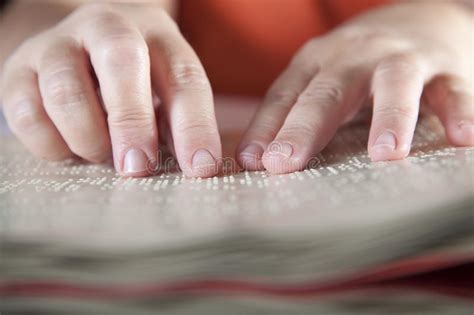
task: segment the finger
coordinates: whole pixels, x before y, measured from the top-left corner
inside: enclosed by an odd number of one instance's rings
[[[4,79],[4,83],[2,84],[3,98],[3,108],[6,120],[11,130],[26,147],[36,156],[49,160],[60,160],[74,156],[44,110],[38,85],[36,73],[30,67],[16,67],[9,70],[5,66]]]
[[[406,157],[409,153],[417,121],[421,96],[426,75],[424,66],[416,56],[406,55],[397,55],[388,58],[379,63],[375,70],[372,81],[373,100],[374,100],[372,120],[368,144],[368,149],[369,155],[372,161],[390,160],[400,159]]]
[[[266,169],[272,173],[286,173],[296,171],[305,168],[310,158],[324,148],[332,137],[341,123],[344,119],[343,108],[343,100],[348,90],[348,86],[343,76],[330,73],[326,73],[320,72],[308,85],[298,98],[296,103],[287,116],[286,120],[273,141],[268,147],[263,156],[263,163]]]
[[[148,176],[153,168],[151,165],[157,161],[158,135],[152,100],[149,57],[147,45],[139,31],[132,26],[120,15],[109,9],[99,9],[91,10],[88,22],[81,25],[80,34],[82,40],[91,57],[92,64],[98,79],[105,108],[107,112],[107,118],[113,151],[115,167],[120,174],[128,176]]]
[[[176,158],[176,153],[174,150],[174,143],[169,126],[167,118],[164,114],[159,111],[158,111],[157,115],[158,119],[157,118],[159,128],[160,144],[164,144],[163,145],[174,158]]]
[[[171,134],[169,136],[174,147],[174,151],[180,166],[186,176],[197,177],[209,177],[217,174],[222,157],[222,149],[215,116],[213,98],[211,87],[204,70],[198,58],[192,49],[179,32],[176,26],[169,16],[163,14],[159,25],[147,39],[150,49],[152,77],[155,88],[163,102],[164,112],[166,116]]]
[[[276,136],[290,110],[296,102],[300,93],[305,89],[318,70],[319,65],[311,59],[315,58],[307,52],[310,48],[305,49],[299,54],[289,66],[272,85],[264,99],[260,108],[252,120],[248,129],[245,133],[237,149],[237,160],[242,167],[248,170],[262,170],[264,166],[261,159],[265,150]]]
[[[64,39],[51,44],[40,58],[37,65],[39,85],[46,111],[72,152],[85,159],[94,162],[100,162],[110,157],[111,148],[105,116],[99,101],[89,69],[88,57],[83,49],[73,40]]]
[[[464,79],[453,76],[443,75],[445,76],[438,76],[431,80],[425,88],[423,95],[425,102],[436,114],[444,125],[446,134],[448,139],[452,144],[460,146],[470,146],[474,145],[474,98],[472,88]]]

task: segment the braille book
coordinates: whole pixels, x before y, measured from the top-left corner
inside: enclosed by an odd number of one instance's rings
[[[147,178],[120,178],[109,164],[94,165],[72,160],[52,163],[35,159],[10,135],[0,137],[0,311],[15,312],[38,310],[47,314],[66,314],[68,310],[81,314],[157,314],[154,310],[168,308],[168,314],[192,314],[191,310],[208,314],[241,314],[259,307],[271,309],[271,314],[314,314],[315,310],[332,314],[357,314],[356,297],[376,289],[377,295],[365,295],[366,304],[375,314],[404,311],[427,311],[431,314],[450,314],[470,310],[466,298],[473,292],[462,288],[457,291],[438,286],[437,299],[430,298],[430,288],[416,291],[387,291],[382,289],[387,281],[438,269],[473,263],[473,148],[453,148],[446,144],[439,121],[431,117],[424,117],[418,126],[411,155],[402,161],[371,163],[366,152],[368,127],[362,120],[343,127],[327,149],[314,158],[306,170],[285,175],[227,170],[213,178],[186,178],[178,172],[162,172]],[[242,126],[229,126],[228,133],[235,136],[223,139],[225,148],[232,148],[240,130],[251,115],[246,113]]]

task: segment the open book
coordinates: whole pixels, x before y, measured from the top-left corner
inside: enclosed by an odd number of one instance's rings
[[[89,313],[93,310],[120,315],[115,306],[120,304],[124,314],[153,314],[154,304],[190,303],[203,312],[234,314],[231,310],[242,298],[252,296],[251,305],[281,303],[289,308],[274,307],[271,314],[293,310],[302,314],[331,310],[330,314],[346,314],[334,300],[317,300],[318,296],[325,296],[373,286],[387,280],[474,261],[473,212],[474,148],[453,148],[446,144],[440,124],[434,118],[424,117],[418,126],[411,155],[403,161],[370,163],[366,150],[368,127],[362,120],[343,127],[327,149],[317,156],[307,170],[290,174],[272,176],[265,172],[228,172],[210,179],[189,179],[178,173],[163,173],[144,179],[119,178],[110,165],[93,165],[72,161],[50,163],[32,158],[12,136],[0,137],[0,311],[18,311],[41,310],[60,313],[66,310]],[[241,124],[233,126],[221,121],[225,151],[230,154],[251,113],[242,113]],[[457,291],[458,300],[443,304],[436,298],[443,315],[452,310],[469,309],[461,299],[473,293]],[[219,110],[225,117],[238,105],[237,112],[253,109],[249,104],[224,105]],[[190,295],[194,296],[185,303],[182,298]]]

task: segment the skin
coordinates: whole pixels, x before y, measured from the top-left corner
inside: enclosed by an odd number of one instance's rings
[[[284,173],[303,169],[310,158],[322,150],[332,138],[340,125],[352,119],[356,113],[366,106],[373,107],[373,113],[368,144],[368,152],[372,161],[393,160],[405,158],[409,153],[420,107],[422,103],[440,117],[445,129],[448,140],[457,147],[474,145],[473,59],[474,32],[473,15],[466,7],[446,1],[421,1],[395,4],[368,12],[337,28],[325,36],[312,39],[296,54],[291,63],[269,90],[259,111],[254,118],[238,149],[239,162],[249,169],[258,170],[265,168],[273,173]]]
[[[54,26],[24,41],[9,58],[3,67],[2,93],[5,116],[12,130],[31,152],[45,159],[58,160],[76,155],[92,162],[100,162],[113,155],[115,167],[120,174],[130,176],[144,176],[149,174],[157,160],[159,130],[157,122],[162,116],[169,127],[178,161],[187,176],[215,176],[217,162],[221,157],[221,146],[214,112],[212,91],[204,70],[195,53],[179,32],[177,25],[164,8],[154,2],[131,5],[117,4],[88,4],[80,6]],[[160,108],[153,100],[153,92],[161,96]]]
[[[153,1],[138,1],[134,5],[116,4],[86,4],[56,1],[48,4],[46,12],[53,16],[44,21],[36,21],[36,26],[13,35],[2,44],[0,58],[8,57],[1,70],[1,96],[6,119],[13,132],[34,155],[51,160],[58,160],[74,156],[93,162],[102,162],[112,155],[117,172],[125,176],[147,176],[157,159],[158,139],[163,138],[172,149],[185,175],[207,177],[217,174],[221,157],[221,145],[215,118],[211,87],[199,59],[181,34],[173,18],[173,4]],[[438,115],[445,127],[448,140],[456,146],[474,145],[473,75],[474,29],[472,10],[452,2],[421,2],[399,3],[370,11],[340,26],[325,36],[312,39],[297,53],[287,68],[271,87],[238,148],[236,155],[240,164],[250,170],[266,169],[273,173],[284,173],[303,169],[309,159],[323,149],[331,139],[340,125],[350,120],[364,107],[373,106],[373,115],[368,144],[369,155],[373,161],[401,159],[408,155],[421,102]],[[0,29],[12,29],[30,9],[20,4],[7,12]],[[9,51],[21,42],[14,52]],[[58,23],[50,25],[56,17]]]

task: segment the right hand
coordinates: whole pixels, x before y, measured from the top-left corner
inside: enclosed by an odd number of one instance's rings
[[[150,172],[149,167],[157,162],[158,142],[158,131],[169,130],[164,137],[174,152],[184,175],[206,177],[215,175],[221,156],[221,145],[214,112],[212,91],[204,70],[195,53],[183,37],[174,21],[163,9],[155,5],[86,5],[79,8],[54,27],[27,40],[10,56],[4,66],[2,85],[3,106],[6,119],[13,132],[34,155],[50,160],[64,159],[75,155],[92,162],[100,162],[109,158],[112,152],[116,170],[123,176],[147,176]],[[151,96],[156,93],[160,99],[159,112],[153,102]]]

